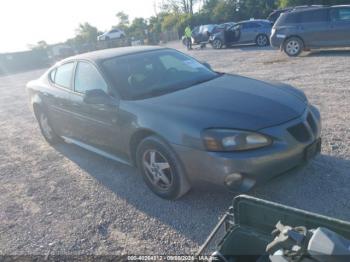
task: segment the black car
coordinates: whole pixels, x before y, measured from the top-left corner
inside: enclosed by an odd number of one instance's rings
[[[208,42],[210,34],[211,34],[216,25],[212,24],[207,24],[209,25],[203,25],[195,27],[192,31],[192,38],[193,44],[197,44],[204,43]]]
[[[346,47],[350,46],[350,5],[345,5],[341,6],[336,6],[301,9],[281,14],[281,15],[273,27],[270,40],[272,46],[284,50],[287,55],[292,56],[297,56],[304,50],[324,48],[335,47]]]
[[[28,83],[27,88],[31,104],[43,135],[48,142],[53,144],[64,140],[106,157],[138,167],[146,183],[154,193],[164,198],[175,199],[186,193],[191,187],[205,182],[241,191],[248,190],[259,182],[267,180],[292,168],[315,156],[320,150],[320,136],[321,128],[319,111],[309,103],[303,92],[285,84],[269,83],[235,75],[217,73],[209,67],[182,53],[172,49],[157,47],[127,47],[91,52],[65,59],[51,68],[38,79]]]

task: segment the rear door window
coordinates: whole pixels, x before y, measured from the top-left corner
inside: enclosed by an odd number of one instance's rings
[[[331,12],[331,17],[332,21],[349,21],[350,23],[350,8],[339,8],[335,9],[332,9]]]
[[[52,79],[54,83],[62,87],[69,89],[71,89],[71,84],[72,76],[74,68],[74,62],[70,62],[60,66],[55,70],[54,79]],[[53,77],[53,75],[50,76]]]
[[[259,27],[259,24],[255,23],[243,23],[242,26],[243,29],[251,29]]]
[[[326,22],[329,20],[328,17],[328,9],[324,9],[320,10],[314,10],[300,13],[300,22],[303,23],[313,23]]]

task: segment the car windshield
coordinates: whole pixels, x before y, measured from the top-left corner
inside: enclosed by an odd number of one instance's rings
[[[219,74],[214,72],[202,64],[192,58],[174,50],[159,50],[157,51],[145,52],[141,53],[111,58],[102,62],[102,66],[107,76],[112,82],[118,93],[125,99],[138,99],[160,95],[189,87],[196,84],[208,81],[219,76]]]

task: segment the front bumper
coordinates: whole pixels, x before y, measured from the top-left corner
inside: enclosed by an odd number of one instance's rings
[[[286,38],[286,35],[282,34],[279,34],[275,33],[270,36],[270,43],[272,47],[276,48],[281,49]]]
[[[260,182],[266,181],[299,165],[305,163],[305,149],[320,139],[321,121],[319,113],[317,109],[312,107],[305,111],[301,117],[280,125],[263,129],[259,131],[272,137],[274,141],[271,146],[264,148],[255,150],[240,152],[208,152],[177,145],[172,145],[181,160],[192,185],[203,182],[229,187],[230,190],[237,191],[246,191],[252,188],[256,184]],[[226,183],[229,176],[237,177],[237,174],[241,175],[242,179],[229,185]],[[298,128],[307,132],[303,135]]]

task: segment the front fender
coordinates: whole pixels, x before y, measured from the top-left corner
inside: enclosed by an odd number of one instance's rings
[[[121,129],[121,133],[124,134],[125,142],[130,140],[132,135],[139,130],[146,130],[163,138],[167,142],[171,144],[183,145],[189,147],[200,149],[204,149],[200,134],[201,134],[200,127],[196,126],[196,121],[191,121],[184,117],[178,112],[174,112],[170,110],[164,111],[156,107],[152,108],[148,106],[147,110],[142,107],[138,107],[134,103],[132,107],[128,105],[122,104],[120,112],[120,121],[119,126]]]

